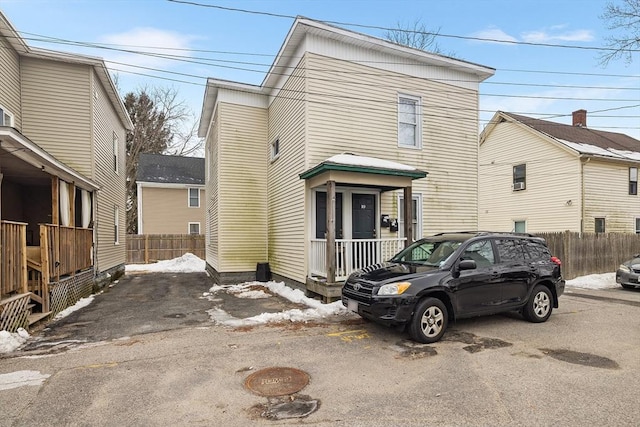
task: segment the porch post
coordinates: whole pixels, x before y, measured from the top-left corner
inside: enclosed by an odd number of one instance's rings
[[[412,197],[412,188],[412,186],[404,187],[404,234],[406,238],[405,247],[409,246],[413,240],[413,228],[412,219],[413,215],[412,212],[413,208]]]
[[[327,199],[326,206],[326,257],[327,279],[327,284],[334,283],[335,281],[336,268],[335,249],[335,230],[336,200],[335,181],[327,181],[326,185],[327,189],[326,195]]]
[[[56,176],[52,176],[51,179],[52,215],[51,220],[51,224],[55,225],[59,225],[59,178]]]

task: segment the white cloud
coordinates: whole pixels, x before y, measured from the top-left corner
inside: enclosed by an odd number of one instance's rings
[[[190,56],[190,52],[180,49],[189,49],[191,43],[196,37],[175,32],[147,27],[140,27],[126,32],[102,36],[101,43],[119,45],[115,48],[132,52],[110,51],[105,51],[104,56],[105,60],[124,64],[154,68],[169,68],[178,65],[179,61],[166,58],[166,56],[173,56],[186,57]],[[123,69],[127,66],[119,64],[113,64],[113,68]],[[135,67],[130,67],[131,70],[136,71]]]
[[[590,30],[577,30],[554,33],[554,30],[564,29],[560,26],[555,26],[548,29],[544,29],[525,32],[521,34],[523,41],[530,43],[541,43],[564,42],[588,42],[594,40],[594,33]]]
[[[472,37],[483,39],[485,39],[480,42],[516,42],[517,39],[498,28],[487,28],[487,29],[476,32],[472,34]]]

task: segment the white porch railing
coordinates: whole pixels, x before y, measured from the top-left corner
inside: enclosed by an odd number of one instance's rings
[[[405,238],[392,238],[390,239],[336,239],[335,244],[336,281],[344,281],[354,271],[379,262],[386,261],[401,250],[404,246]],[[311,239],[310,252],[310,276],[327,277],[326,243],[326,239]]]

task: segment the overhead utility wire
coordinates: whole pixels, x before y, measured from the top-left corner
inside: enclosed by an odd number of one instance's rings
[[[616,51],[619,49],[613,48],[569,45],[516,41],[456,35],[433,32],[394,28],[372,25],[353,23],[339,21],[310,19],[312,20],[328,24],[345,26],[350,27],[364,28],[388,31],[395,31],[441,37],[468,40],[520,45],[574,49],[603,51]],[[237,8],[227,7],[218,5],[206,4],[181,0],[167,0],[170,2],[195,6],[236,12],[290,19],[295,19],[299,17],[292,15],[280,14]],[[640,49],[628,49],[625,51],[634,52],[640,52]]]

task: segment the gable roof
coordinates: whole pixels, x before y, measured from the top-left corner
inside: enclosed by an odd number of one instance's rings
[[[216,79],[209,78],[206,86],[198,132],[199,137],[205,137],[214,111],[218,88],[228,88],[254,94],[271,95],[280,89],[280,80],[294,70],[296,64],[301,58],[301,49],[306,52],[310,47],[305,44],[306,36],[311,35],[334,41],[341,44],[354,46],[360,51],[368,50],[383,54],[390,54],[401,59],[405,74],[408,69],[403,61],[412,64],[427,65],[455,70],[474,76],[473,81],[481,82],[492,76],[496,72],[493,68],[454,58],[402,45],[361,33],[326,24],[326,23],[298,16],[295,20],[263,81],[260,86],[247,85]]]
[[[128,130],[133,130],[133,124],[126,110],[113,81],[110,76],[104,61],[102,58],[38,48],[30,47],[26,43],[0,10],[0,36],[4,36],[7,41],[21,56],[54,61],[87,65],[92,67],[105,89],[111,103],[124,127]]]
[[[492,119],[489,126],[481,133],[481,145],[494,126],[503,121],[518,122],[534,131],[552,139],[564,146],[582,155],[605,157],[625,160],[640,161],[640,141],[625,134],[591,129],[587,127],[570,125],[528,117],[512,113],[498,111]]]
[[[201,158],[145,153],[141,153],[139,159],[137,173],[137,182],[147,182],[173,184],[180,184],[201,185],[205,185],[205,159]]]

